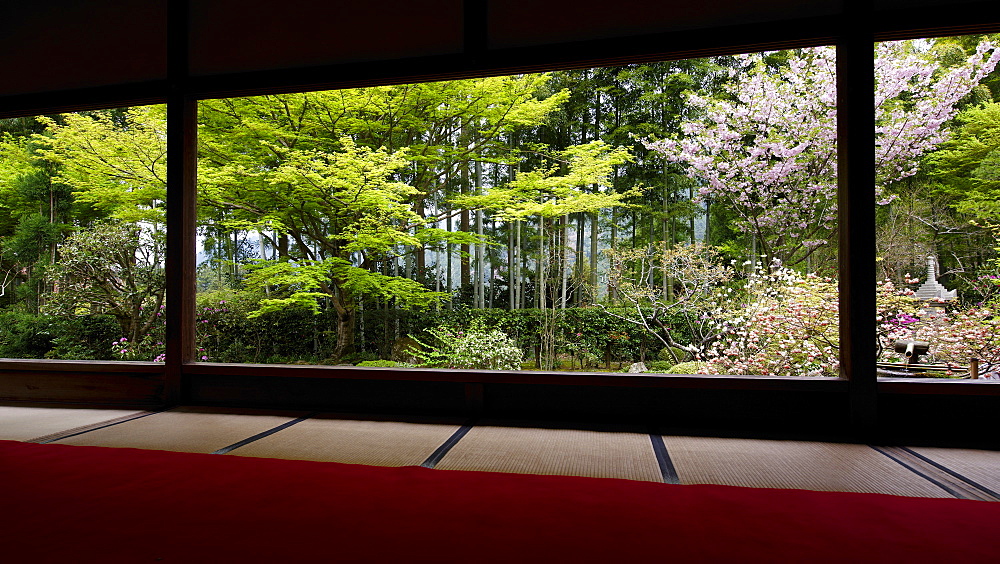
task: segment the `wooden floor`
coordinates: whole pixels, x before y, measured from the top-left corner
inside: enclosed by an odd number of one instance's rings
[[[709,483],[740,486],[879,493],[923,497],[950,497],[1000,501],[1000,451],[663,435],[639,427],[609,426],[583,428],[579,426],[415,417],[372,416],[222,408],[182,407],[160,412],[0,405],[0,440],[194,452],[234,456],[265,457],[390,466],[421,465],[437,469],[587,476],[685,484]]]

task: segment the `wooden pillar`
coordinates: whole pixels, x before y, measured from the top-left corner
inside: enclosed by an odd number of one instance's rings
[[[878,420],[877,415],[875,258],[875,169],[874,165],[875,119],[872,87],[874,79],[872,4],[863,0],[847,0],[837,45],[838,135],[838,193],[841,375],[849,380],[849,410],[850,430],[860,440],[869,440],[875,436]]]
[[[169,25],[168,77],[170,84],[167,106],[167,151],[168,157],[166,214],[168,227],[166,237],[166,347],[165,400],[169,406],[183,401],[182,393],[185,363],[192,362],[194,353],[196,189],[197,151],[197,102],[187,94],[188,78],[188,38],[189,6],[187,0],[170,0]]]

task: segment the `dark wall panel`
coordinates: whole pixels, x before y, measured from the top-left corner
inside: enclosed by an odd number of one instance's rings
[[[279,407],[338,411],[404,413],[423,413],[456,414],[465,412],[465,393],[463,384],[446,382],[425,382],[378,380],[360,380],[250,376],[235,373],[191,376],[186,386],[184,402],[207,405]]]
[[[9,1],[0,3],[0,66],[4,77],[0,84],[0,95],[61,90],[166,79],[167,41],[167,0],[48,0],[44,1]]]
[[[615,2],[581,2],[577,0],[492,0],[489,4],[489,48],[522,47],[554,43],[620,37],[643,34],[698,29],[716,26],[757,23],[836,14],[841,10],[842,0],[818,0],[806,2],[799,0],[705,0],[698,2],[675,0],[623,0]]]
[[[46,402],[137,407],[159,407],[165,404],[163,375],[154,373],[72,371],[64,370],[53,372],[14,370],[0,370],[0,401],[11,402]]]
[[[960,446],[978,448],[1000,449],[1000,425],[996,416],[1000,411],[1000,395],[952,395],[940,394],[879,394],[879,430],[883,441],[895,444]]]
[[[462,50],[462,0],[428,0],[404,2],[319,2],[308,0],[286,0],[281,2],[249,3],[243,0],[202,0],[192,2],[191,57],[192,75],[200,76],[222,73],[256,71],[457,53]]]

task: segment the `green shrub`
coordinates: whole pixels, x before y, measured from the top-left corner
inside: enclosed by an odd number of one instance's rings
[[[667,372],[673,374],[698,374],[702,372],[706,366],[706,362],[694,361],[684,362],[671,367]]]
[[[467,329],[460,329],[444,326],[435,327],[425,331],[433,338],[427,342],[414,338],[422,347],[411,349],[412,355],[424,361],[420,366],[454,368],[504,370],[519,370],[523,357],[523,352],[513,339],[498,329],[487,330],[482,321],[473,322]]]
[[[668,362],[672,365],[674,364],[687,362],[691,355],[686,351],[677,347],[665,347],[658,352],[657,356],[660,361]]]
[[[658,361],[649,361],[645,363],[647,368],[646,373],[670,373],[670,369],[675,365],[672,361],[666,361],[660,360]]]
[[[50,358],[81,360],[115,360],[110,344],[122,334],[121,326],[115,317],[110,315],[94,314],[68,317],[53,317],[50,324],[53,348],[45,355]]]
[[[53,336],[51,332],[52,318],[48,316],[38,316],[30,314],[11,311],[2,311],[0,315],[0,358],[42,358],[53,349]]]
[[[360,366],[382,366],[378,365],[365,364],[372,362],[391,362],[393,361],[379,359],[375,353],[364,351],[356,351],[358,352],[349,353],[343,356],[339,361],[342,364],[352,364]]]
[[[363,367],[385,367],[391,368],[395,367],[402,368],[414,367],[411,364],[389,360],[376,360],[372,361],[364,361],[357,364],[356,366]]]
[[[299,361],[319,362],[329,356],[328,352],[336,341],[336,332],[329,329],[335,325],[333,312],[323,311],[318,315],[301,308],[288,308],[284,310],[268,312],[254,318],[248,318],[248,313],[256,309],[264,294],[252,291],[219,290],[199,294],[197,306],[197,343],[204,351],[199,353],[203,360],[239,363],[283,363]],[[379,355],[370,355],[357,360],[376,360]]]

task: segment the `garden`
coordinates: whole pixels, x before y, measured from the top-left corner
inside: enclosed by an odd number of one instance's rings
[[[836,49],[815,48],[532,74],[208,100],[199,102],[196,358],[204,362],[353,365],[373,367],[838,377],[839,368]],[[875,44],[873,51],[876,179],[871,202],[877,213],[876,335],[881,375],[1000,378],[1000,78],[1000,36],[965,36]],[[166,107],[140,106],[0,120],[0,358],[165,361]],[[927,351],[911,360],[896,343],[920,343]],[[933,368],[912,373],[909,362]]]

